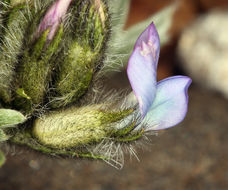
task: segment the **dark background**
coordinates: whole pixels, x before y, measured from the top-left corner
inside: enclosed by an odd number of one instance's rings
[[[210,91],[201,87],[194,81],[189,91],[190,102],[189,103],[189,111],[184,121],[176,127],[172,128],[167,131],[160,133],[158,137],[152,135],[150,145],[143,149],[138,149],[139,162],[134,158],[130,159],[129,156],[126,156],[124,169],[120,170],[115,169],[105,163],[98,161],[86,161],[55,158],[50,158],[41,154],[19,147],[12,147],[7,156],[7,161],[0,171],[0,190],[68,190],[86,189],[99,190],[152,190],[163,190],[167,189],[182,190],[214,189],[223,190],[228,190],[228,140],[227,136],[228,132],[228,100],[216,92]],[[162,49],[160,58],[158,74],[159,79],[175,74],[186,74],[182,71],[182,63],[176,59],[176,46],[179,36],[183,29],[201,14],[205,14],[212,9],[219,7],[223,8],[228,7],[228,0],[183,0],[178,10],[175,15],[173,24],[171,29],[172,39],[168,45]],[[171,3],[171,0],[132,0],[132,4],[127,27],[145,18]],[[118,74],[118,80],[112,80],[112,86],[118,86],[121,80],[125,80],[127,85],[126,74]]]

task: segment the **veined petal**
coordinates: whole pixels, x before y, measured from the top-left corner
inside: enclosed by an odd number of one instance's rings
[[[160,50],[159,37],[155,27],[153,23],[140,35],[137,41],[134,49],[129,59],[127,70],[128,77],[132,88],[134,93],[137,98],[142,116],[143,118],[148,111],[155,97],[156,91],[156,76],[157,64]]]
[[[173,76],[175,77],[170,77],[163,80],[158,83],[156,96],[152,105],[148,113],[145,118],[144,117],[143,124],[147,126],[145,130],[147,131],[152,130],[159,130],[168,128],[173,126],[181,122],[184,118],[187,112],[188,104],[188,96],[187,92],[188,88],[191,83],[192,80],[188,77],[184,76]]]

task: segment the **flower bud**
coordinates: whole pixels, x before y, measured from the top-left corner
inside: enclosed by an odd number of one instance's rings
[[[107,9],[102,1],[94,0],[87,1],[57,0],[45,11],[36,12],[36,17],[27,32],[28,34],[25,41],[24,50],[17,68],[15,91],[23,91],[27,98],[18,93],[15,95],[14,106],[23,111],[30,114],[38,107],[45,104],[53,108],[59,108],[65,106],[78,100],[81,96],[85,94],[91,84],[94,73],[98,70],[102,58],[104,54],[105,43],[107,39],[109,26]]]
[[[27,46],[23,53],[21,62],[18,68],[17,81],[17,89],[22,89],[29,98],[28,100],[21,96],[16,96],[15,105],[20,108],[25,110],[29,113],[33,111],[33,105],[37,106],[43,103],[44,97],[48,88],[48,84],[50,80],[51,75],[51,71],[53,67],[53,56],[55,56],[62,38],[63,34],[63,25],[62,20],[71,1],[69,1],[65,5],[62,11],[61,8],[63,0],[59,0],[54,3],[49,9],[45,15],[37,29],[36,22],[34,23],[33,27],[36,32],[32,31],[29,33],[31,34],[29,37],[30,39],[26,45]],[[37,13],[38,16],[41,13]]]
[[[86,92],[90,85],[94,74],[99,67],[103,54],[104,49],[108,34],[108,20],[107,9],[101,1],[97,4],[98,1],[83,1],[80,6],[79,14],[75,13],[76,9],[72,9],[71,13],[73,22],[74,23],[70,29],[71,32],[66,36],[65,41],[65,47],[58,57],[62,57],[62,59],[56,60],[58,62],[58,66],[56,72],[56,76],[53,84],[54,90],[50,99],[51,103],[51,106],[55,108],[64,106],[76,101]]]
[[[53,4],[49,9],[45,15],[38,28],[37,35],[38,35],[43,32],[49,29],[49,33],[47,37],[48,40],[52,40],[54,36],[57,29],[64,18],[65,14],[66,16],[67,8],[68,10],[70,4],[72,0],[57,0],[57,1],[53,3]]]
[[[116,122],[120,121],[130,114],[133,110],[126,110],[113,112],[102,110],[101,105],[94,105],[81,108],[74,108],[51,113],[47,115],[42,118],[37,119],[34,125],[33,130],[33,136],[37,138],[40,143],[45,146],[55,148],[69,148],[83,146],[94,143],[99,142],[103,139],[111,136],[113,130]]]

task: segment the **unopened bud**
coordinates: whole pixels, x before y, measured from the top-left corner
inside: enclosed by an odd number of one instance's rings
[[[32,113],[38,107],[43,105],[44,103],[53,108],[59,108],[65,106],[78,100],[81,96],[85,94],[90,86],[95,72],[99,69],[104,52],[105,44],[109,34],[108,13],[105,4],[100,1],[98,5],[94,0],[87,1],[57,0],[45,11],[38,12],[36,17],[29,30],[23,53],[17,70],[16,81],[16,92],[23,91],[27,98],[17,94],[13,105],[27,113]]]
[[[43,32],[49,29],[48,40],[52,40],[55,34],[55,33],[67,12],[67,11],[72,0],[57,0],[49,9],[45,15],[38,28],[37,35],[38,35]]]
[[[71,32],[65,36],[65,47],[63,51],[58,55],[63,59],[55,60],[59,63],[56,72],[56,76],[53,84],[54,86],[54,90],[52,93],[52,97],[50,97],[51,105],[53,108],[65,106],[69,104],[78,100],[81,96],[85,94],[91,83],[94,74],[99,67],[104,51],[105,42],[108,36],[108,28],[109,30],[108,21],[107,9],[102,2],[98,5],[93,2],[95,1],[83,1],[80,5],[80,10],[78,18],[75,18],[75,22],[73,23],[71,28]],[[75,11],[79,11],[76,9],[72,9],[71,15],[78,15]]]
[[[77,147],[87,145],[93,143],[99,142],[103,139],[109,137],[114,129],[115,123],[120,121],[130,114],[133,110],[128,110],[112,112],[104,110],[102,110],[101,105],[94,105],[81,108],[74,108],[51,113],[43,118],[37,119],[33,128],[33,134],[37,139],[40,143],[46,146],[56,148],[66,148]]]

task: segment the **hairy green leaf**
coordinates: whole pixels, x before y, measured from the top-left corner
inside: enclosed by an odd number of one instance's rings
[[[18,124],[24,122],[26,119],[26,117],[22,114],[19,112],[15,110],[7,109],[0,109],[0,127],[6,127]]]

